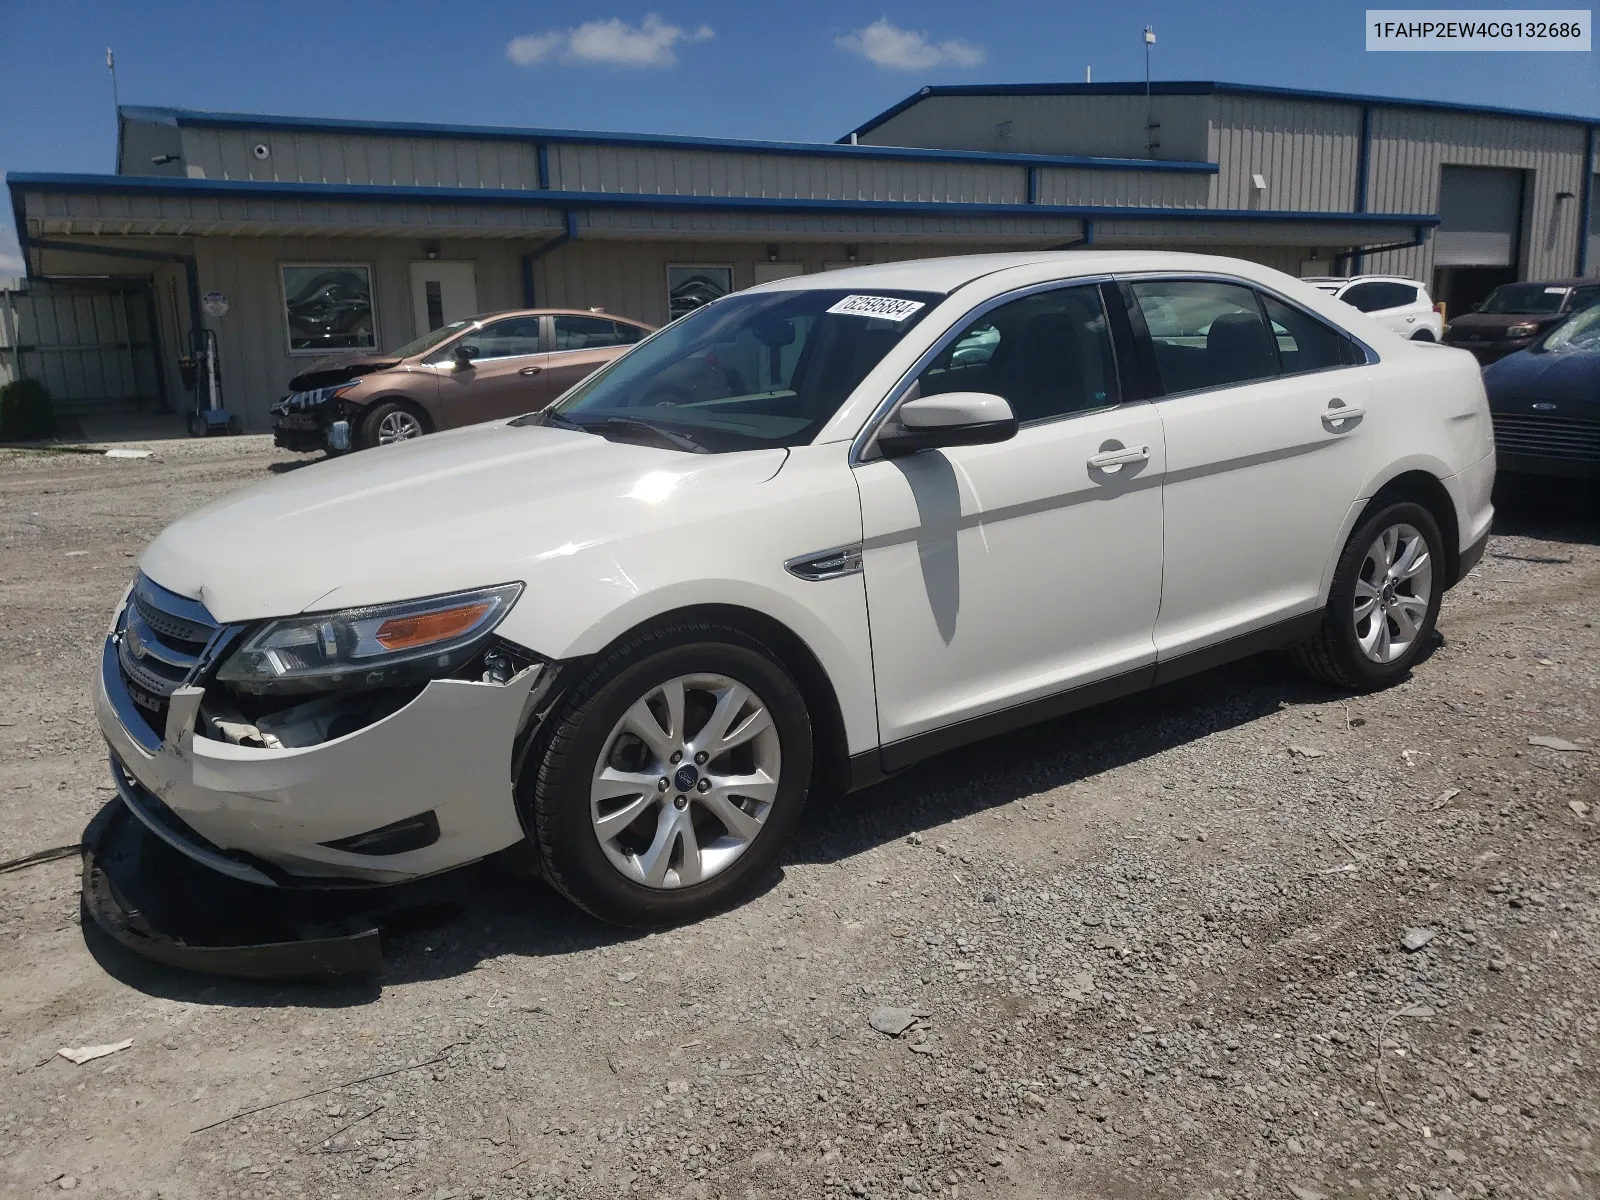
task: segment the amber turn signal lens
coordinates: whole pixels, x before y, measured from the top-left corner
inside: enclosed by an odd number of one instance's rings
[[[455,608],[386,620],[375,633],[374,638],[389,651],[405,650],[455,638],[467,632],[478,623],[491,606],[489,602],[479,602]]]

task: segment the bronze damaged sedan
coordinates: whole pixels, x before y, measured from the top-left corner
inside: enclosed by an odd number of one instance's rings
[[[292,450],[341,452],[417,437],[421,434],[536,411],[653,331],[651,326],[598,311],[558,310],[519,310],[478,316],[441,327],[387,354],[347,354],[322,358],[289,382],[291,392],[271,409],[276,445]]]

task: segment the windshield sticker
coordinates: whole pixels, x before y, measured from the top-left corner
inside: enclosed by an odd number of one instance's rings
[[[864,295],[850,295],[828,308],[827,312],[883,319],[894,322],[901,322],[925,306],[924,302],[896,298]]]
[[[1564,295],[1571,289],[1565,287],[1544,287],[1544,294],[1553,294]]]

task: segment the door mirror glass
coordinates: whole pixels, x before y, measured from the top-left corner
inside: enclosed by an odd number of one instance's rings
[[[1018,422],[1009,403],[999,395],[975,392],[949,392],[907,401],[898,409],[896,426],[878,434],[877,445],[886,457],[897,457],[939,447],[997,443],[1014,437],[1018,430]]]

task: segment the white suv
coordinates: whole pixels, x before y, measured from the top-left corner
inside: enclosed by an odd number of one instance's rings
[[[1444,323],[1425,287],[1417,281],[1397,276],[1364,275],[1352,277],[1311,277],[1304,281],[1369,315],[1393,332],[1409,340],[1438,342],[1442,339]]]
[[[216,870],[260,884],[399,881],[458,866],[528,840],[553,885],[605,920],[646,925],[702,915],[771,868],[810,791],[857,788],[947,749],[1268,648],[1293,644],[1307,669],[1341,688],[1378,688],[1404,678],[1429,643],[1442,596],[1482,554],[1492,513],[1493,438],[1478,364],[1464,351],[1412,347],[1301,281],[1249,262],[1184,254],[1069,252],[978,256],[864,267],[787,279],[718,299],[660,330],[538,414],[449,432],[307,467],[218,501],[170,526],[147,549],[105,641],[96,704],[122,800],[158,836]]]

